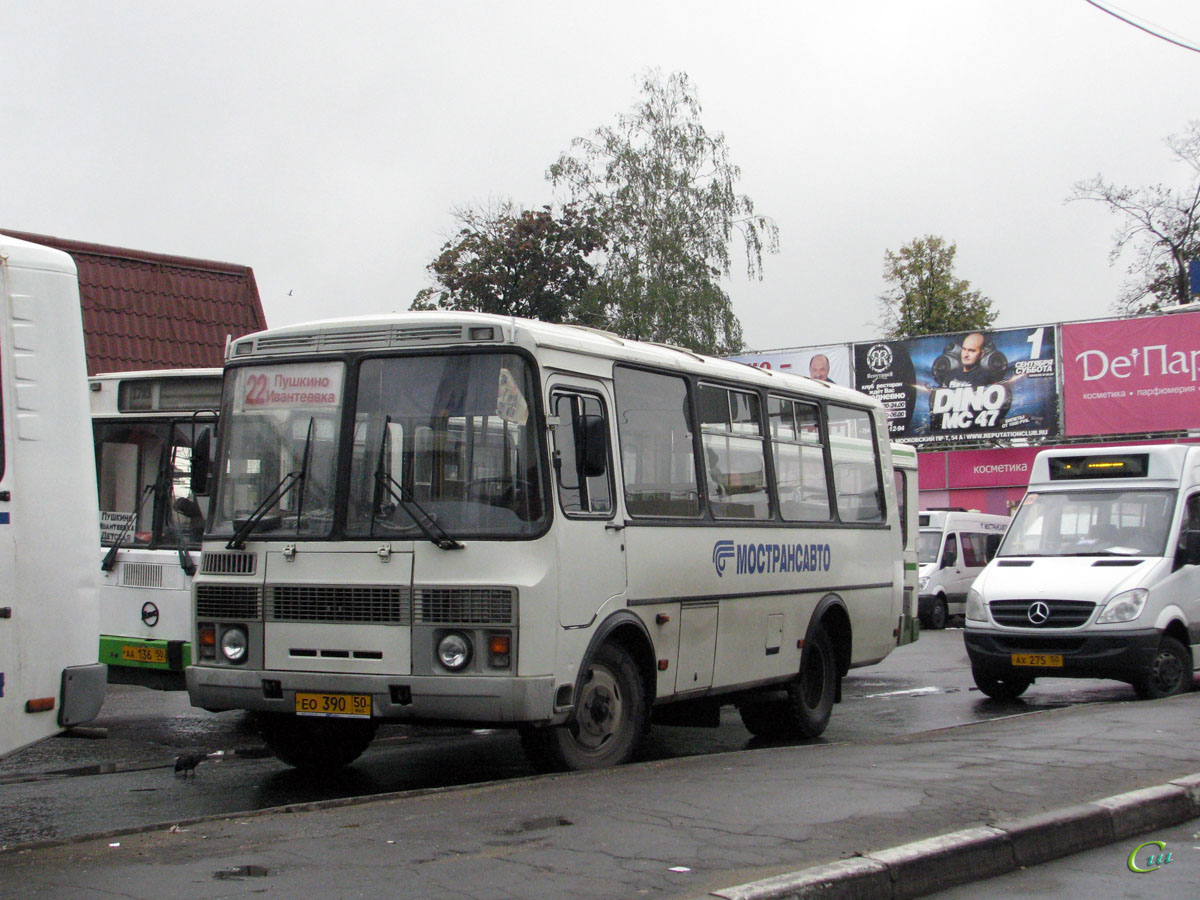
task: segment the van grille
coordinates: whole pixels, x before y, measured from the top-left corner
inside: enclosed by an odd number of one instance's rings
[[[201,571],[206,574],[231,575],[254,575],[256,568],[256,554],[237,551],[207,551],[202,554]]]
[[[434,588],[426,587],[415,589],[413,619],[415,623],[466,624],[514,624],[515,592],[512,588]]]
[[[992,616],[998,625],[1009,627],[1036,628],[1069,628],[1082,626],[1089,620],[1096,604],[1090,601],[1020,599],[1014,600],[993,601],[989,605]],[[1050,613],[1044,622],[1034,622],[1029,618],[1030,609],[1037,603],[1044,603]]]
[[[256,620],[261,618],[260,590],[257,586],[215,584],[198,584],[195,591],[196,601],[196,614],[198,618],[224,620]]]
[[[279,622],[355,623],[406,625],[411,624],[411,593],[407,587],[380,586],[274,585],[269,588],[267,620]]]

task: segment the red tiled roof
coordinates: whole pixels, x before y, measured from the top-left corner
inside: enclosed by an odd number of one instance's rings
[[[220,366],[223,362],[226,341],[267,327],[252,269],[246,266],[158,254],[1,229],[4,234],[65,251],[74,259],[78,272],[89,375],[108,372]]]

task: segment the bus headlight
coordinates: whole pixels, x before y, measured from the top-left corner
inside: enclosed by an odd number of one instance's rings
[[[437,657],[442,666],[451,671],[461,671],[470,663],[472,656],[472,645],[470,640],[465,634],[458,632],[450,632],[443,636],[437,645]]]
[[[985,622],[987,621],[987,614],[985,605],[981,595],[976,589],[970,588],[967,595],[965,614],[966,620]]]
[[[1148,590],[1144,588],[1137,588],[1117,595],[1108,601],[1097,620],[1097,624],[1128,622],[1137,618],[1143,612],[1148,596]]]
[[[221,653],[224,659],[231,663],[240,664],[246,660],[248,648],[248,639],[246,631],[240,627],[229,627],[222,632],[220,643]]]

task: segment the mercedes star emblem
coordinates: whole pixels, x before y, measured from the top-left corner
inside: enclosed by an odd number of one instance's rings
[[[1030,622],[1035,625],[1041,625],[1047,622],[1050,617],[1051,612],[1049,606],[1044,602],[1038,601],[1031,604],[1028,610],[1027,615]]]

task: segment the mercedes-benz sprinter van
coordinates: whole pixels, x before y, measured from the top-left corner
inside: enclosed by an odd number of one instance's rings
[[[1155,698],[1190,690],[1200,651],[1200,447],[1177,444],[1095,449],[1089,448],[1044,450],[1035,457],[1029,487],[997,554],[969,591],[964,639],[977,686],[991,698],[1017,698],[1038,676],[1112,678],[1130,683],[1140,698]]]

